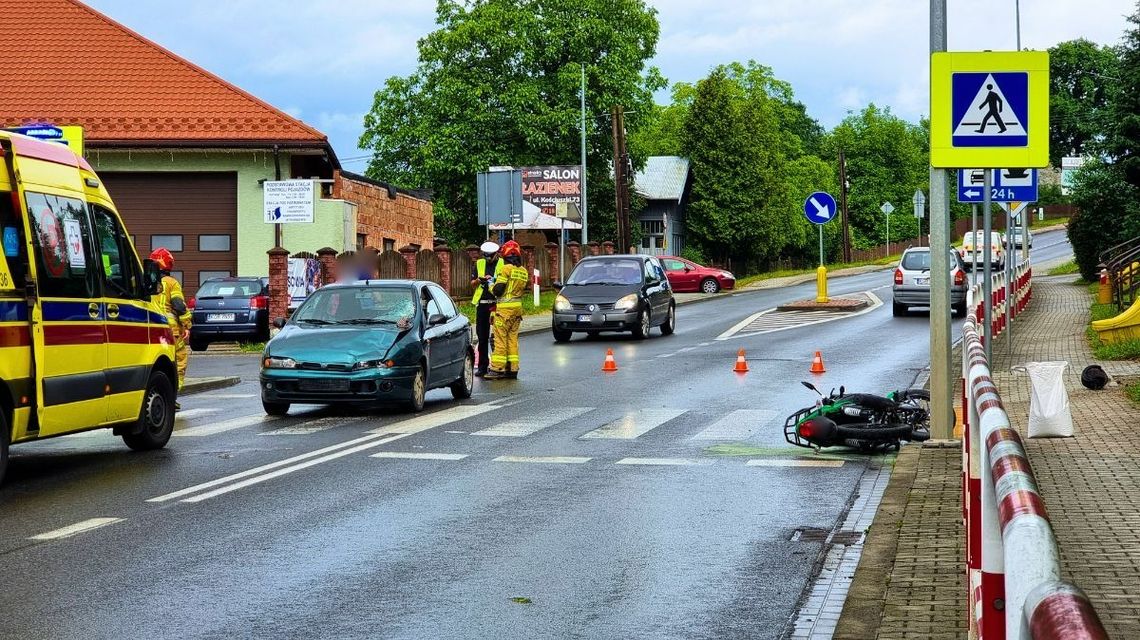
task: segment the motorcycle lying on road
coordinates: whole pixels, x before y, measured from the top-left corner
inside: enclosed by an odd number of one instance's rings
[[[929,392],[922,389],[910,389],[892,392],[885,396],[861,393],[849,393],[841,386],[837,395],[834,388],[826,398],[811,382],[800,383],[820,396],[814,406],[801,409],[787,418],[784,428],[785,438],[789,443],[801,447],[818,449],[833,446],[846,446],[866,452],[878,452],[899,448],[901,441],[924,441],[929,439]]]

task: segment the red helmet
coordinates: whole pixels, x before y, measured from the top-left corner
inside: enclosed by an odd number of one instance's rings
[[[500,255],[504,257],[504,258],[514,256],[521,256],[521,247],[515,240],[509,240],[503,244],[500,250]]]
[[[159,247],[151,252],[149,258],[158,264],[161,271],[172,271],[174,264],[174,258],[171,252],[164,247]]]

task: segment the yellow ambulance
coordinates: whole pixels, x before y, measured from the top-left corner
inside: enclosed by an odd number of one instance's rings
[[[176,398],[174,341],[166,318],[150,297],[160,288],[160,275],[155,264],[140,260],[104,186],[86,161],[63,145],[0,131],[0,356],[0,481],[7,469],[9,445],[109,426],[133,450],[163,448],[173,431]]]

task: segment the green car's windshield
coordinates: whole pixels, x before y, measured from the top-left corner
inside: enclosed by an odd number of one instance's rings
[[[415,303],[412,289],[403,287],[360,286],[320,289],[312,293],[301,307],[293,314],[292,321],[317,325],[333,324],[338,325],[352,324],[361,325],[394,325],[402,320],[410,320],[415,312]]]

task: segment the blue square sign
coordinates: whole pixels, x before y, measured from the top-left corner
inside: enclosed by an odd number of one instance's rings
[[[954,147],[1028,147],[1029,74],[1025,72],[960,72],[952,74],[952,115],[953,129],[951,142]]]

